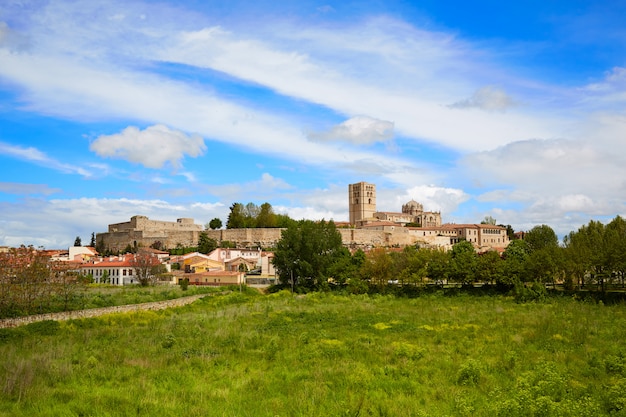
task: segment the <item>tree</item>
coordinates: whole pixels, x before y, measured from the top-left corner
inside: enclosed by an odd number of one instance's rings
[[[276,227],[277,223],[276,217],[273,210],[272,206],[267,202],[262,204],[260,208],[256,217],[256,227],[261,228],[272,228]]]
[[[496,225],[496,219],[491,216],[485,216],[485,217],[481,222],[481,224],[494,225]]]
[[[488,251],[478,256],[476,279],[486,284],[496,283],[498,279],[502,276],[503,268],[503,262],[499,254],[495,251]]]
[[[554,248],[558,247],[559,243],[557,235],[551,227],[547,225],[539,225],[541,226],[536,226],[528,232],[526,234],[524,238],[528,245],[531,252],[545,248]]]
[[[448,266],[450,262],[450,253],[440,249],[434,249],[429,251],[429,257],[427,265],[427,273],[429,278],[436,283],[442,285],[447,282],[448,276],[449,267]]]
[[[218,247],[217,240],[210,238],[206,232],[200,232],[199,236],[198,247],[198,252],[203,254],[207,254],[211,252]]]
[[[363,277],[370,280],[371,285],[378,288],[380,291],[393,277],[393,261],[389,253],[384,248],[376,248],[366,253],[366,259],[361,268],[361,273]]]
[[[213,218],[209,223],[208,225],[210,229],[214,230],[219,229],[221,229],[223,224],[222,225],[222,221],[218,218]]]
[[[96,246],[96,239],[95,232],[92,232],[91,237],[90,243],[89,246],[93,248],[97,247]]]
[[[359,270],[366,256],[362,250],[357,251],[354,255],[351,255],[349,250],[342,246],[334,261],[328,268],[328,276],[331,283],[339,287],[341,287],[346,284],[352,279],[357,278]]]
[[[144,250],[140,250],[131,258],[130,263],[134,270],[137,280],[141,286],[146,286],[154,284],[156,281],[158,274],[162,272],[162,265],[155,254]]]
[[[82,242],[80,237],[78,235],[75,240],[74,245],[75,247],[79,247],[82,246]]]
[[[477,259],[477,255],[472,244],[470,242],[462,240],[454,245],[453,246],[450,254],[451,256],[449,267],[449,279],[456,282],[466,285],[473,283],[476,277]]]
[[[337,230],[333,221],[327,222],[323,220],[316,222],[309,220],[300,220],[281,232],[281,239],[277,242],[273,261],[282,284],[289,284],[293,287],[302,286],[312,289],[324,288],[327,284],[331,265],[343,254],[341,234]]]
[[[528,244],[529,254],[525,264],[526,280],[543,284],[550,283],[554,284],[557,272],[561,263],[560,260],[559,242],[556,234],[550,226],[545,225],[536,226],[525,234],[524,241]]]
[[[243,204],[239,203],[233,203],[230,208],[230,212],[227,220],[226,227],[227,229],[242,228],[246,227],[245,222],[245,217],[244,208]]]
[[[502,277],[499,279],[498,283],[506,285],[514,285],[519,282],[524,282],[525,278],[525,273],[526,263],[530,253],[530,249],[528,243],[524,240],[512,240],[505,250],[503,255],[504,261]]]

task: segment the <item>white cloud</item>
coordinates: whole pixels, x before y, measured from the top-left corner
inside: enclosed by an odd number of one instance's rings
[[[127,221],[134,215],[145,215],[154,220],[176,221],[177,218],[190,217],[198,224],[204,224],[214,217],[225,219],[229,210],[221,203],[198,203],[176,204],[161,200],[146,200],[119,198],[115,199],[97,198],[80,198],[76,199],[53,199],[48,201],[40,199],[27,199],[16,202],[0,202],[0,209],[4,215],[0,221],[0,245],[17,246],[22,244],[63,249],[72,244],[76,236],[80,236],[83,242],[88,241],[92,233],[107,232],[109,224]]]
[[[174,168],[181,168],[182,160],[185,156],[196,157],[203,154],[206,149],[203,138],[198,135],[187,135],[182,132],[172,130],[163,125],[154,125],[142,130],[133,126],[128,127],[118,134],[100,136],[90,145],[90,149],[102,157],[121,159],[141,164],[149,168],[162,168],[167,162]]]
[[[381,120],[366,116],[355,116],[331,128],[330,130],[321,132],[312,132],[307,135],[309,139],[321,142],[338,140],[350,142],[357,145],[366,144],[366,145],[378,142],[384,142],[390,140],[393,136],[393,132],[394,126],[393,122]]]
[[[503,112],[519,104],[502,89],[494,86],[486,86],[477,90],[470,98],[462,100],[450,105],[449,107],[461,109],[470,108],[477,108],[482,110]]]
[[[0,153],[11,157],[29,162],[61,172],[71,174],[77,174],[86,177],[92,177],[92,172],[79,166],[61,162],[49,156],[43,152],[33,147],[24,147],[1,142],[0,143]]]
[[[458,209],[458,206],[469,199],[469,195],[460,189],[433,186],[423,185],[412,187],[406,190],[405,194],[398,195],[395,200],[397,204],[396,212],[401,210],[401,206],[411,200],[421,203],[426,211],[439,211],[442,213],[443,221],[446,222],[446,217]]]

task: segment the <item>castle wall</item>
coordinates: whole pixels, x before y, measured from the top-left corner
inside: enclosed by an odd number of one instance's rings
[[[152,220],[145,216],[133,216],[129,222],[118,223],[109,225],[109,231],[106,233],[100,233],[96,235],[96,242],[112,251],[122,251],[129,245],[139,247],[149,247],[159,240],[164,248],[174,248],[178,245],[187,246],[196,246],[198,242],[200,232],[203,230],[203,226],[195,224],[192,218],[183,218],[179,219],[175,222]]]

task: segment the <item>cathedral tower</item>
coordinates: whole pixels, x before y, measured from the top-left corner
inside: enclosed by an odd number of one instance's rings
[[[349,216],[350,224],[354,226],[360,221],[373,218],[376,211],[376,190],[374,184],[363,182],[353,184],[349,184]]]

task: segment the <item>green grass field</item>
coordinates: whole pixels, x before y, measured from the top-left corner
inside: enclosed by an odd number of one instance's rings
[[[0,332],[0,415],[7,416],[485,416],[568,416],[626,415],[626,305],[607,306],[557,297],[545,303],[518,304],[507,297],[433,294],[411,299],[386,296],[345,296],[317,293],[297,297],[285,292],[266,296],[248,292],[207,297],[187,307],[156,312],[140,312],[64,322],[43,322]]]

